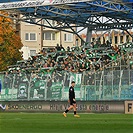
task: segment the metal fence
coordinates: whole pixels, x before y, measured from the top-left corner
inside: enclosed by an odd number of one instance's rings
[[[96,72],[72,73],[63,71],[59,72],[54,72],[50,74],[38,73],[24,73],[4,74],[0,74],[0,82],[2,89],[1,88],[0,100],[12,101],[15,100],[57,100],[61,101],[68,100],[68,92],[71,81],[75,80],[76,84],[75,88],[76,98],[78,100],[86,100],[84,101],[93,100],[132,100],[133,98],[133,70],[129,69],[113,70],[104,69],[104,70]]]
[[[28,73],[30,74],[23,73],[5,74],[1,74],[0,76],[2,89],[0,97],[0,100],[67,100],[68,98],[68,89],[72,80],[75,80],[76,82],[75,90],[77,97],[78,101],[79,100],[83,98],[84,100],[84,96],[81,97],[81,92],[82,86],[81,88],[82,83],[81,82],[82,74],[76,74],[64,72],[63,71],[61,72],[53,72],[52,74],[36,73]]]

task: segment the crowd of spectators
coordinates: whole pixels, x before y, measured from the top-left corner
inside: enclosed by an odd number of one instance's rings
[[[39,71],[46,72],[61,71],[63,70],[75,73],[86,71],[90,71],[94,72],[98,70],[101,70],[106,69],[114,65],[114,69],[121,69],[117,66],[123,65],[122,69],[129,67],[130,66],[128,65],[126,64],[131,64],[130,67],[131,68],[133,69],[133,59],[132,57],[133,51],[131,51],[132,44],[123,44],[122,48],[117,46],[118,45],[112,46],[111,47],[111,43],[108,40],[106,43],[102,44],[99,42],[93,43],[93,42],[88,46],[89,45],[79,46],[81,47],[76,46],[71,48],[68,46],[66,50],[65,50],[63,46],[58,44],[55,48],[46,48],[42,49],[42,51],[35,56],[31,57],[27,60],[18,61],[16,65],[14,66],[9,66],[9,72],[17,72],[21,71],[34,72],[41,72]],[[128,49],[129,47],[130,51],[126,49]],[[121,60],[117,59],[121,58]]]
[[[57,44],[57,46],[53,48],[45,48],[39,53],[35,56],[31,57],[27,60],[18,61],[16,65],[9,66],[8,70],[3,76],[3,84],[6,91],[4,91],[8,93],[8,89],[12,88],[17,90],[17,99],[28,99],[28,88],[30,88],[30,98],[33,99],[39,98],[42,99],[46,98],[61,99],[61,89],[63,85],[67,91],[69,87],[72,80],[73,79],[79,83],[76,87],[80,87],[80,85],[88,85],[93,87],[88,88],[89,96],[96,93],[94,88],[94,84],[99,91],[99,87],[102,73],[104,72],[104,78],[103,86],[107,85],[108,86],[116,85],[117,89],[120,82],[120,71],[116,71],[112,72],[107,70],[118,70],[123,69],[123,74],[121,78],[121,82],[128,85],[128,84],[133,82],[133,71],[127,71],[127,69],[133,69],[133,47],[132,43],[126,43],[120,46],[111,46],[111,44],[108,40],[105,44],[100,44],[99,42],[93,43],[89,45],[71,47],[70,49],[69,45],[65,50],[62,45]],[[112,95],[111,89],[107,87],[105,95]]]

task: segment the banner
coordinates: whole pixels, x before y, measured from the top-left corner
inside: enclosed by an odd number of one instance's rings
[[[43,113],[47,112],[52,113],[52,112],[59,113],[63,112],[69,107],[69,103],[67,102],[49,101],[51,102],[39,101],[14,101],[10,102],[0,102],[0,112],[45,112]],[[77,111],[80,113],[124,113],[124,102],[122,101],[101,101],[95,102],[95,101],[93,102],[77,102]]]
[[[27,73],[23,72],[19,73],[12,73],[0,74],[0,84],[1,90],[0,101],[21,101],[28,100],[26,101],[35,100],[39,100],[37,101],[43,100],[48,101],[46,100],[53,101],[51,100],[63,101],[67,101],[69,98],[69,87],[71,86],[71,82],[75,80],[75,88],[74,86],[75,92],[76,100],[83,101],[111,100],[117,100],[115,101],[124,100],[122,101],[129,100],[133,100],[133,71],[123,70],[123,74],[121,80],[120,79],[120,75],[121,71],[117,70],[112,71],[104,70],[106,71],[95,73],[88,72],[80,73],[74,73],[63,71],[58,71],[51,73],[40,72],[38,73]],[[130,77],[129,75],[130,72]],[[112,79],[109,78],[114,78]],[[103,82],[100,81],[105,81]]]

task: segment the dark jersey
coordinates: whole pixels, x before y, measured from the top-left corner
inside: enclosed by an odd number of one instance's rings
[[[69,99],[71,100],[75,99],[75,95],[74,88],[71,86],[69,89]]]

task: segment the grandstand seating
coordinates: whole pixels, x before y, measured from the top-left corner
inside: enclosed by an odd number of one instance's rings
[[[9,66],[9,74],[10,72],[24,71],[41,71],[42,68],[44,72],[44,68],[45,68],[47,72],[49,68],[50,71],[52,66],[54,70],[58,70],[63,71],[61,70],[66,70],[70,72],[76,72],[87,71],[93,68],[95,71],[106,65],[110,63],[114,60],[118,59],[123,54],[130,53],[128,52],[130,49],[130,52],[132,47],[133,49],[133,45],[132,43],[128,43],[126,44],[120,45],[120,47],[116,49],[114,48],[116,47],[100,47],[102,46],[106,46],[105,44],[98,47],[95,43],[95,45],[91,47],[73,47],[72,46],[71,51],[65,51],[64,48],[60,50],[59,52],[57,48],[53,48],[43,49],[40,53],[35,56],[30,57],[28,60],[18,61],[16,65],[12,66]],[[129,62],[132,63],[132,60]],[[84,64],[84,67],[81,65]]]
[[[60,51],[54,48],[43,49],[38,55],[31,57],[27,60],[18,61],[16,65],[9,66],[8,71],[3,74],[0,74],[0,78],[2,81],[3,89],[0,98],[2,100],[68,100],[68,89],[72,80],[76,81],[75,91],[77,96],[77,100],[125,100],[125,99],[129,100],[133,99],[133,53],[132,48],[133,46],[131,42],[130,44],[122,44],[129,47],[121,46],[117,48],[111,47],[105,47],[97,46],[97,48],[91,47],[72,47],[71,49],[65,50],[64,49]]]

